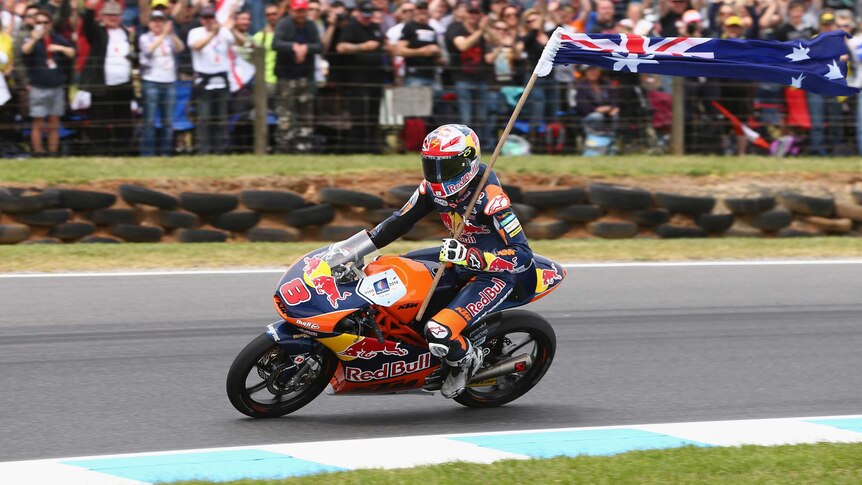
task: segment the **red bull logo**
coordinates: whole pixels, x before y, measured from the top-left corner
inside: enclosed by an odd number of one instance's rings
[[[305,264],[303,268],[304,274],[303,278],[306,284],[314,288],[318,295],[325,295],[329,303],[332,307],[337,309],[339,306],[338,301],[343,300],[353,293],[347,292],[341,292],[338,288],[336,279],[331,274],[331,270],[328,263],[317,255],[304,259]]]
[[[445,212],[440,214],[441,218],[450,233],[454,233],[455,228],[463,221],[462,216],[455,212]],[[468,220],[463,231],[461,236],[477,234],[489,234],[490,230],[485,226],[474,226]]]
[[[423,353],[415,362],[407,362],[401,361],[384,363],[380,368],[372,371],[354,367],[345,367],[345,379],[352,382],[366,382],[376,380],[383,380],[417,372],[431,367],[431,353]]]
[[[511,262],[508,261],[500,257],[496,257],[487,265],[487,271],[492,272],[499,272],[506,271],[511,272],[515,270],[517,263],[517,257],[513,257]]]
[[[537,293],[541,293],[545,291],[555,282],[563,279],[562,275],[560,275],[555,266],[550,269],[537,269]]]
[[[338,353],[340,356],[364,359],[372,359],[376,357],[380,354],[391,356],[405,356],[409,353],[407,349],[400,348],[400,343],[396,342],[386,341],[380,343],[375,339],[363,337],[359,340]]]
[[[481,313],[487,306],[492,304],[497,298],[506,288],[506,283],[498,278],[492,278],[493,285],[480,291],[480,301],[465,305],[467,310],[473,318]]]
[[[339,306],[338,301],[344,300],[353,293],[345,291],[343,292],[339,291],[335,278],[331,276],[321,275],[312,279],[313,286],[319,295],[325,295],[329,303],[332,307],[337,309]]]

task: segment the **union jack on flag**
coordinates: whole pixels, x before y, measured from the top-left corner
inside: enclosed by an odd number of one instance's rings
[[[544,54],[545,68],[541,64],[536,68],[540,76],[550,69],[548,62],[555,64],[582,64],[596,66],[615,71],[693,77],[736,78],[783,84],[825,95],[835,96],[856,94],[860,91],[846,84],[846,63],[839,58],[848,52],[845,32],[833,32],[821,34],[811,41],[798,41],[782,42],[763,40],[674,37],[662,38],[623,34],[594,34],[570,33],[558,27]]]

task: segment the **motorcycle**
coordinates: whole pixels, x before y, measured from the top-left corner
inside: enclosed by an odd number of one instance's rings
[[[441,388],[449,368],[430,352],[422,332],[425,322],[415,318],[440,266],[437,248],[422,249],[399,256],[380,256],[365,230],[346,240],[315,250],[298,259],[281,277],[273,301],[281,319],[267,326],[266,331],[247,345],[235,358],[227,375],[226,388],[231,404],[240,412],[253,418],[272,418],[292,413],[314,400],[324,389],[329,395],[415,393],[433,394]],[[551,325],[537,313],[512,309],[492,313],[471,325],[464,336],[484,352],[483,365],[455,401],[467,407],[496,407],[521,397],[540,381],[553,361],[557,341]],[[554,291],[567,274],[564,268],[548,259],[535,254],[536,287],[516,288],[511,297],[518,295],[518,304],[527,304]],[[428,318],[447,305],[464,285],[446,272],[436,289],[425,314]]]

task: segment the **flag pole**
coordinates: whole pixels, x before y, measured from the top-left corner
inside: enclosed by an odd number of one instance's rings
[[[487,165],[486,169],[477,186],[478,190],[474,192],[463,216],[453,232],[453,239],[459,239],[474,208],[495,163],[538,77],[543,77],[549,74],[553,66],[553,60],[560,46],[561,36],[565,31],[559,26],[551,35],[535,68],[520,97]],[[441,265],[438,269],[426,296],[416,316],[416,321],[421,321],[430,302],[431,298],[443,275],[446,266]]]

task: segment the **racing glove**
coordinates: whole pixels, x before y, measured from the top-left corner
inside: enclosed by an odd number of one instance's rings
[[[440,262],[445,262],[464,265],[467,257],[467,248],[462,243],[455,239],[451,238],[444,238],[441,247],[439,258]]]

